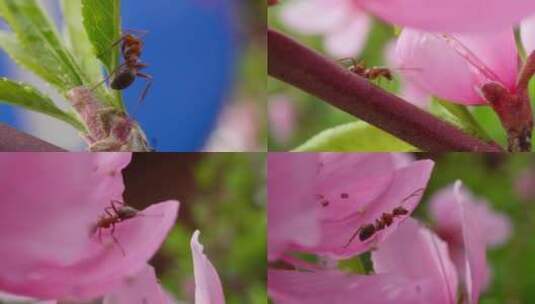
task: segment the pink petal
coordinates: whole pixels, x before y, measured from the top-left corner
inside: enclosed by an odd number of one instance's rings
[[[430,31],[446,31],[450,32],[489,31],[509,26],[513,26],[523,18],[535,13],[535,1],[527,1],[483,0],[451,0],[447,1],[437,0],[354,0],[358,5],[387,21],[403,26],[418,28]]]
[[[405,28],[399,38],[396,50],[398,66],[409,81],[413,82],[422,89],[444,99],[464,104],[483,104],[487,102],[479,95],[480,86],[490,81],[498,81],[514,92],[516,80],[518,59],[513,33],[511,29],[475,35],[466,34],[448,35],[428,33]]]
[[[534,15],[529,18],[523,20],[520,26],[520,35],[522,43],[526,52],[526,54],[530,54],[531,52],[535,51],[535,15]]]
[[[461,194],[464,199],[464,203],[466,212],[470,212],[470,217],[479,223],[481,230],[486,232],[482,236],[486,245],[493,247],[503,244],[511,236],[512,225],[510,220],[505,214],[499,213],[491,209],[488,201],[481,199],[477,199],[464,188],[460,188]],[[454,186],[451,185],[433,195],[430,205],[430,212],[436,224],[436,228],[439,232],[439,234],[444,235],[446,239],[458,245],[462,245],[462,219],[459,213],[461,211],[457,208],[452,208],[452,204],[456,204],[457,196],[454,191]]]
[[[376,273],[394,274],[403,276],[410,280],[427,280],[429,283],[423,291],[424,298],[428,300],[428,303],[437,303],[454,304],[457,292],[457,273],[454,265],[449,257],[447,244],[441,240],[428,229],[419,224],[416,220],[411,218],[403,222],[396,231],[389,236],[390,237],[380,244],[378,250],[372,252],[372,259]]]
[[[150,215],[152,211],[155,216],[139,216],[119,224],[114,234],[126,253],[126,257],[122,255],[120,248],[109,236],[109,230],[103,232],[102,245],[92,233],[93,226],[113,199],[121,200],[124,188],[121,171],[130,161],[131,153],[104,153],[100,154],[78,153],[7,153],[0,155],[0,167],[4,168],[0,175],[2,204],[0,204],[0,238],[3,242],[0,251],[0,289],[27,297],[57,299],[98,297],[112,288],[114,281],[140,269],[158,248],[176,218],[178,203],[173,201],[151,206],[140,214]]]
[[[326,52],[331,55],[338,58],[349,57],[353,57],[359,54],[366,45],[368,36],[372,23],[369,17],[362,12],[356,11],[352,17],[352,21],[331,32],[325,36],[325,41],[324,41]]]
[[[489,280],[489,271],[486,259],[485,249],[487,244],[499,241],[493,238],[489,238],[487,228],[492,230],[496,228],[488,228],[487,224],[492,224],[503,219],[500,217],[496,217],[480,206],[484,202],[474,202],[469,193],[462,186],[460,180],[453,185],[441,191],[432,199],[431,206],[431,213],[437,223],[438,232],[447,240],[450,246],[450,253],[465,284],[472,303],[477,303],[481,290],[485,288]],[[491,219],[487,219],[490,215]]]
[[[397,275],[350,275],[335,271],[302,272],[298,271],[274,270],[268,270],[268,293],[275,304],[323,304],[327,303],[336,304],[364,303],[369,304],[402,303],[424,303],[419,292],[426,284],[425,282],[409,280]]]
[[[267,180],[268,196],[268,260],[276,260],[292,244],[315,245],[319,238],[318,206],[314,201],[314,197],[312,191],[318,168],[317,154],[309,153],[269,153],[268,158],[268,176]]]
[[[372,175],[372,170],[366,166],[373,166],[372,158],[359,166],[347,168],[352,170],[356,176],[361,174],[369,179],[362,178],[357,180],[367,185],[371,192],[381,194],[375,197],[364,195],[366,188],[354,183],[350,175],[346,180],[339,179],[341,185],[342,181],[362,193],[362,197],[356,194],[354,189],[344,189],[349,195],[349,199],[336,199],[341,194],[334,192],[332,196],[326,196],[330,203],[327,207],[338,210],[323,211],[321,226],[322,235],[320,243],[316,246],[304,247],[306,246],[296,247],[297,250],[338,258],[349,257],[369,250],[385,239],[388,235],[397,229],[398,224],[408,217],[417,205],[425,188],[433,167],[433,162],[428,160],[414,162],[410,165],[390,172],[382,170],[382,166],[377,166],[377,172],[384,174],[393,174],[388,183],[382,184],[384,188],[380,191],[374,190],[374,184],[367,181],[376,181],[380,184],[386,181]],[[383,212],[391,213],[393,209],[401,206],[407,210],[409,214],[396,217],[392,225],[376,233],[369,239],[362,241],[357,237],[348,244],[349,240],[362,225],[374,223],[380,217]],[[374,157],[380,157],[381,154],[374,154]],[[357,173],[362,168],[362,173]],[[345,211],[346,217],[342,216]]]
[[[194,232],[191,241],[191,247],[193,259],[195,282],[195,304],[221,304],[225,303],[222,286],[220,279],[215,268],[203,252],[203,247],[198,240],[200,232],[198,230]]]
[[[465,199],[461,191],[462,182],[456,181],[454,188],[457,198],[457,204],[461,211],[464,245],[464,265],[465,267],[464,272],[465,282],[469,298],[473,304],[478,303],[480,293],[483,287],[488,280],[489,274],[488,265],[486,260],[485,243],[482,230],[478,222],[474,220],[471,216],[470,206],[465,203]]]
[[[117,240],[116,244],[107,231],[102,234],[102,244],[95,235],[90,236],[86,233],[83,237],[87,241],[84,254],[81,254],[75,263],[68,265],[37,260],[31,260],[27,261],[28,278],[14,286],[7,285],[11,288],[16,288],[22,294],[43,298],[59,298],[88,299],[103,295],[116,288],[124,277],[139,272],[161,245],[167,234],[174,224],[178,210],[178,201],[168,201],[153,205],[142,211],[140,215],[117,225],[114,235]]]
[[[162,289],[156,277],[155,272],[153,267],[147,264],[142,270],[135,274],[126,277],[121,280],[121,284],[109,294],[104,297],[103,304],[120,304],[143,303],[152,303],[159,304],[172,303],[174,302],[169,302],[167,296]]]

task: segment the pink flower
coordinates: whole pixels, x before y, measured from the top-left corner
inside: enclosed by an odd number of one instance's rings
[[[358,6],[353,0],[296,0],[292,1],[287,1],[281,8],[281,21],[290,28],[305,35],[320,35],[324,36],[324,44],[327,53],[335,57],[352,57],[358,55],[364,47],[367,41],[367,37],[371,26],[371,19]]]
[[[498,31],[474,34],[429,33],[411,29],[404,29],[398,41],[396,52],[399,66],[408,68],[401,71],[407,79],[431,94],[451,102],[467,105],[489,104],[498,116],[508,135],[508,150],[513,152],[530,151],[531,147],[531,136],[533,125],[532,112],[528,92],[528,83],[533,74],[535,62],[535,53],[529,57],[520,73],[517,68],[519,61],[514,35],[512,27]]]
[[[319,241],[319,227],[318,216],[319,206],[314,203],[314,197],[312,193],[313,185],[318,168],[317,154],[309,153],[268,153],[268,172],[267,176],[268,204],[268,260],[276,260],[293,244],[313,246]]]
[[[476,31],[480,32],[493,30],[513,25],[525,17],[535,13],[535,1],[529,1],[483,0],[451,0],[447,1],[439,0],[354,0],[355,4],[367,11],[389,22],[402,26],[417,28],[431,31],[472,32]],[[321,14],[315,17],[320,18]]]
[[[455,304],[457,297],[457,273],[448,253],[447,244],[441,240],[429,230],[413,219],[406,219],[395,232],[380,244],[378,250],[372,252],[372,260],[376,274],[366,275],[347,274],[336,270],[311,270],[305,271],[268,269],[268,289],[271,299],[277,304],[309,303],[313,304],[318,303],[348,304],[357,302],[362,303],[434,303]]]
[[[352,154],[334,153],[297,155],[293,154],[277,153],[268,158],[268,249],[270,261],[279,257],[286,251],[298,251],[329,256],[335,258],[352,256],[368,250],[387,237],[412,211],[419,201],[431,173],[433,162],[428,160],[412,162],[387,153],[367,154]],[[396,207],[402,207],[405,212],[395,217],[391,225],[375,233],[364,241],[356,233],[362,225],[373,224],[385,213],[391,214]],[[280,240],[287,240],[283,247]]]
[[[483,104],[487,103],[481,92],[483,85],[492,82],[498,83],[511,92],[515,92],[517,75],[518,57],[513,30],[509,29],[481,34],[443,34],[424,32],[412,29],[404,28],[398,40],[396,49],[397,65],[402,68],[401,72],[407,79],[431,94],[450,101],[468,105]]]
[[[291,138],[296,129],[297,117],[295,106],[288,96],[281,95],[269,96],[268,103],[268,113],[270,130],[275,141],[281,144],[287,143]]]
[[[195,282],[195,304],[223,304],[225,303],[221,281],[214,267],[203,252],[203,247],[198,240],[200,232],[198,230],[194,232],[191,241],[191,247],[193,259]]]
[[[474,199],[468,191],[463,188],[461,182],[457,180],[455,184],[435,194],[431,200],[430,209],[431,214],[435,221],[437,233],[448,243],[450,254],[459,272],[461,279],[467,285],[469,298],[476,304],[480,293],[489,284],[489,267],[486,262],[486,256],[485,252],[487,246],[494,246],[504,243],[510,235],[510,222],[505,216],[494,212],[489,209],[485,201]]]
[[[139,272],[160,246],[174,223],[178,212],[178,201],[168,201],[152,205],[133,218],[117,224],[112,238],[111,229],[104,229],[100,242],[93,228],[112,200],[121,200],[124,187],[121,171],[130,161],[131,153],[5,153],[0,156],[0,185],[0,197],[2,201],[0,207],[0,289],[18,295],[42,299],[88,299],[101,296],[116,288],[125,277]]]
[[[433,167],[433,162],[429,160],[411,162],[404,165],[396,155],[386,153],[364,154],[325,153],[320,156],[320,168],[317,176],[316,185],[313,190],[316,198],[316,205],[321,206],[319,213],[321,236],[320,241],[315,245],[296,245],[293,249],[297,251],[301,251],[338,258],[353,256],[369,250],[391,234],[403,220],[407,218],[417,205],[424,191]],[[361,236],[356,234],[359,229],[365,225],[375,224],[385,212],[391,214],[396,207],[402,207],[407,213],[395,217],[391,225],[376,232],[367,239],[361,241]]]

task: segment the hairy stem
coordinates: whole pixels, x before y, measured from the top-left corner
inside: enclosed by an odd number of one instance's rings
[[[280,33],[270,29],[268,29],[268,74],[276,78],[297,87],[360,119],[365,121],[407,142],[424,151],[440,151],[501,152],[501,148],[495,144],[483,142],[479,139],[469,135],[394,95],[387,92],[345,69],[337,64]]]

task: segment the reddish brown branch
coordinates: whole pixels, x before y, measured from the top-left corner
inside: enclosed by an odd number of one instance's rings
[[[56,152],[65,151],[65,150],[29,135],[20,132],[15,129],[3,124],[0,124],[0,152]]]
[[[280,33],[268,29],[268,71],[269,75],[301,89],[352,115],[388,132],[424,151],[444,152],[453,151],[470,151],[499,152],[503,150],[493,143],[487,143],[465,133],[451,125],[418,108],[396,96],[385,91],[372,84],[365,79],[357,76],[328,59]]]

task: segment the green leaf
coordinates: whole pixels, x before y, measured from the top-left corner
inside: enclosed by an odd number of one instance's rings
[[[85,29],[94,48],[94,51],[107,70],[109,74],[117,67],[119,60],[119,48],[111,46],[120,39],[120,0],[82,0],[82,8],[83,22]]]
[[[82,14],[84,27],[89,39],[93,46],[94,53],[103,64],[109,74],[113,72],[118,65],[119,61],[119,47],[113,47],[113,44],[119,41],[120,37],[120,0],[82,0]],[[115,99],[111,100],[113,106],[123,110],[125,109],[121,96],[121,91],[115,91]]]
[[[45,114],[61,120],[71,125],[80,131],[85,133],[85,128],[78,118],[70,114],[63,111],[56,106],[49,97],[45,96],[36,89],[26,84],[14,82],[6,78],[0,78],[0,102],[22,107],[26,109]]]
[[[431,111],[445,120],[450,122],[456,125],[460,128],[468,133],[478,137],[486,141],[490,140],[489,136],[474,117],[467,107],[462,105],[447,101],[434,97],[431,106]]]
[[[82,69],[86,72],[92,82],[97,83],[102,80],[102,76],[100,64],[94,54],[93,47],[85,30],[82,20],[82,5],[81,0],[61,0],[61,4],[63,12],[65,27],[65,37],[68,47],[74,55]]]
[[[19,65],[33,72],[46,81],[58,88],[63,88],[65,82],[60,76],[62,72],[55,69],[50,69],[41,63],[39,57],[35,57],[31,52],[27,52],[26,49],[22,48],[15,34],[9,33],[4,31],[0,31],[0,47]],[[54,68],[58,67],[56,64]]]
[[[59,90],[63,93],[76,86],[84,84],[84,77],[80,69],[71,55],[61,41],[53,23],[45,13],[41,6],[34,0],[0,0],[0,14],[14,32],[19,42],[18,46],[13,46],[14,40],[9,41],[11,44],[11,52],[6,49],[14,58],[13,49],[17,47],[25,53],[16,60],[22,63],[22,61],[27,61],[24,65],[46,80],[57,86]],[[36,62],[42,67],[36,68]],[[46,74],[55,74],[52,76]],[[44,71],[48,71],[45,75]]]
[[[362,121],[358,121],[342,125],[322,131],[294,150],[300,152],[304,151],[315,152],[327,151],[340,152],[358,151],[381,152],[391,151],[406,152],[417,151],[416,148],[389,134]]]

